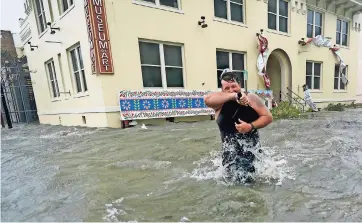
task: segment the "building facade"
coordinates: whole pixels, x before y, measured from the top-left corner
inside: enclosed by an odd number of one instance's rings
[[[360,32],[359,39],[359,45],[358,65],[358,82],[356,90],[357,92],[357,96],[356,101],[357,99],[357,103],[362,103],[362,32]],[[362,22],[362,14],[358,14],[356,20],[359,21],[361,24]]]
[[[248,78],[241,83],[253,90],[266,89],[267,79],[271,80],[270,87],[276,100],[288,100],[287,94],[303,95],[302,85],[307,84],[311,90],[313,99],[320,106],[332,102],[352,102],[356,97],[358,61],[357,61],[360,26],[353,18],[362,11],[362,2],[355,0],[299,0],[295,1],[283,0],[106,0],[63,0],[32,0],[29,18],[31,37],[25,49],[30,69],[36,71],[32,77],[40,122],[46,124],[76,125],[100,127],[121,127],[119,96],[119,90],[169,90],[173,89],[196,90],[218,90],[220,86],[218,76],[224,68],[229,68],[242,75],[247,70]],[[340,73],[340,62],[339,55],[345,67]],[[344,74],[348,79],[348,86],[343,81]],[[262,55],[263,43],[268,47]]]

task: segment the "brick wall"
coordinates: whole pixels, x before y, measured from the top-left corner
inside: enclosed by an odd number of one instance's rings
[[[17,57],[16,49],[15,46],[13,36],[11,32],[12,31],[7,31],[1,30],[1,52],[8,51],[12,55],[16,57]]]

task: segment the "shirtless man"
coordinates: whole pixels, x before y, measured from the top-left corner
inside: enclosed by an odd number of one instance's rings
[[[223,151],[222,158],[222,163],[228,172],[231,179],[240,182],[247,182],[251,180],[249,173],[255,172],[255,168],[253,164],[255,157],[254,152],[258,151],[259,138],[258,129],[263,128],[270,124],[273,120],[272,115],[261,99],[255,94],[242,92],[240,82],[235,74],[229,69],[225,69],[221,75],[222,91],[206,95],[204,99],[207,106],[215,109],[215,117],[220,131]]]

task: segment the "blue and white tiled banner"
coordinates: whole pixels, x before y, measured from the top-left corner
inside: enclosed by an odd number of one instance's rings
[[[203,97],[211,91],[200,91],[178,90],[153,90],[131,91],[125,90],[120,92],[119,98],[120,102],[121,120],[149,119],[152,118],[180,117],[185,116],[208,115],[214,114],[214,110],[206,106]]]
[[[206,106],[204,100],[205,95],[212,91],[182,90],[123,90],[119,92],[121,120],[126,120],[147,119],[156,118],[179,117],[205,115],[214,115],[214,110]],[[258,90],[253,92],[264,98],[268,98],[272,96],[272,91]]]

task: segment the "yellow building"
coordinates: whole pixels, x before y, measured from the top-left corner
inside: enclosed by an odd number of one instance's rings
[[[360,24],[355,19],[362,10],[362,1],[357,0],[179,0],[31,0],[32,11],[28,18],[31,29],[31,38],[25,46],[34,85],[40,122],[46,124],[77,125],[99,127],[121,127],[119,90],[148,90],[152,91],[169,90],[197,90],[201,91],[218,90],[218,76],[223,69],[228,67],[241,74],[246,69],[248,73],[247,88],[253,90],[262,90],[266,88],[261,73],[267,73],[271,81],[271,87],[275,100],[288,100],[289,89],[303,98],[302,84],[308,84],[311,90],[313,99],[319,107],[330,102],[350,102],[356,99],[358,42],[360,31]],[[262,34],[268,41],[268,56],[265,71],[259,72],[257,65],[259,54],[257,34]],[[345,87],[338,71],[340,62],[331,48],[335,44],[340,48],[339,52],[346,67],[344,71],[349,82]],[[319,35],[329,42],[327,47],[317,47],[312,43],[304,45],[302,39]]]

